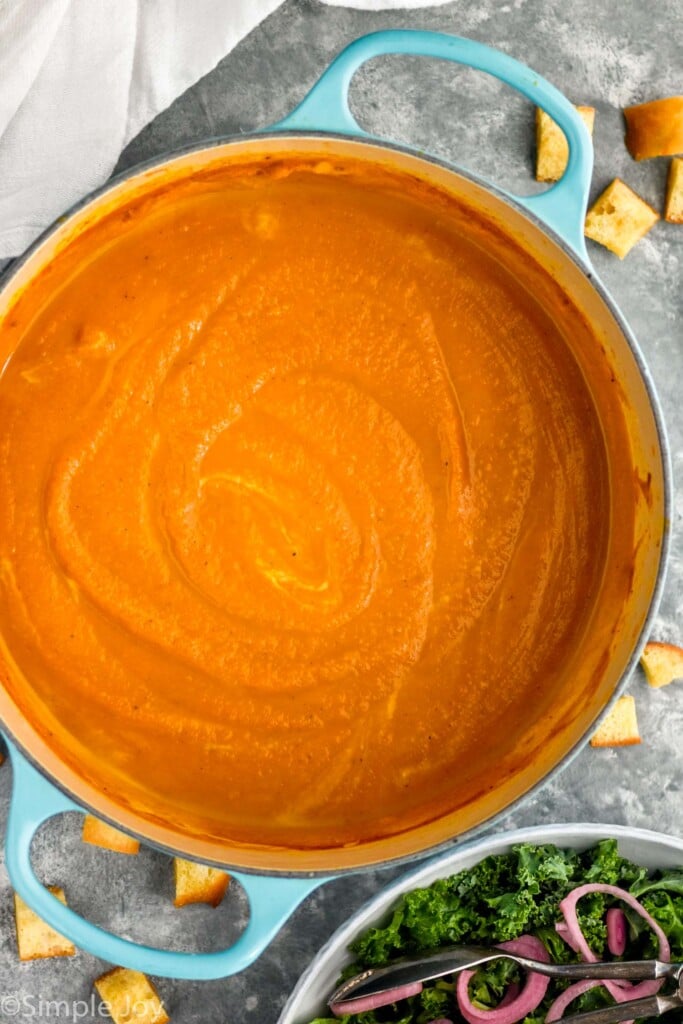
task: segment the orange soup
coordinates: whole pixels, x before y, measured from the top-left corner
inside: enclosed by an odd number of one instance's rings
[[[199,174],[130,203],[74,239],[26,289],[1,327],[14,352],[0,379],[0,623],[10,695],[64,760],[111,796],[152,820],[177,820],[189,831],[242,843],[322,848],[392,835],[447,813],[495,782],[497,767],[553,702],[589,685],[572,661],[593,614],[611,541],[611,483],[601,423],[571,340],[588,329],[558,290],[556,304],[537,301],[521,255],[455,200],[412,178],[365,165],[293,158]],[[620,528],[627,543],[632,537],[632,512],[625,506]]]

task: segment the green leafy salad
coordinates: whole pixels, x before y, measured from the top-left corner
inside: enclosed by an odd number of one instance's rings
[[[585,852],[561,850],[552,845],[520,844],[507,854],[488,857],[474,867],[405,894],[384,926],[371,928],[351,945],[355,960],[344,971],[342,981],[367,968],[387,965],[396,959],[454,945],[497,945],[529,935],[540,941],[550,962],[567,963],[588,959],[660,959],[683,960],[683,867],[652,873],[620,856],[616,840],[604,840]],[[433,1021],[467,1024],[474,1014],[490,1011],[492,1024],[500,1015],[500,1009],[525,983],[525,974],[512,961],[500,959],[475,972],[465,991],[470,1013],[465,1015],[455,976],[425,983],[420,993],[381,1007],[350,1013],[335,1007],[336,1017],[318,1018],[313,1024],[337,1024],[339,1019],[350,1024],[429,1024]],[[615,1003],[614,997],[601,982],[586,990],[586,985],[552,979],[535,1009],[523,1016],[524,1024],[544,1024],[548,1015],[557,1020],[566,1011],[568,1015]],[[581,891],[583,886],[619,887],[629,898],[605,891]],[[573,898],[576,906],[572,922],[567,907]],[[577,928],[584,950],[577,948]],[[681,1014],[667,1015],[667,1020],[681,1019]]]

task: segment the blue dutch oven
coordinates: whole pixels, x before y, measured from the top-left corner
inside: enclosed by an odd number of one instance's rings
[[[89,785],[57,758],[0,687],[0,711],[14,771],[14,787],[6,840],[6,863],[14,889],[43,919],[82,948],[107,961],[162,976],[207,980],[237,973],[254,961],[305,896],[337,873],[416,858],[468,837],[535,790],[581,748],[596,722],[619,693],[635,665],[661,591],[670,504],[670,474],[665,436],[655,392],[637,345],[615,305],[593,274],[584,244],[583,226],[592,170],[592,144],[575,107],[551,85],[519,62],[478,42],[447,35],[416,31],[385,31],[357,39],[336,58],[300,105],[266,133],[235,139],[215,140],[138,169],[87,198],[54,226],[15,264],[0,291],[0,309],[50,260],[59,245],[137,190],[150,187],[171,169],[183,173],[249,150],[259,153],[323,152],[377,160],[425,178],[481,210],[549,269],[589,322],[622,388],[634,472],[647,484],[637,510],[632,593],[610,652],[609,666],[593,697],[565,728],[558,728],[547,744],[543,755],[518,776],[506,778],[469,811],[412,830],[405,835],[334,850],[312,851],[255,850],[212,843],[138,817]],[[42,824],[58,813],[87,810],[164,850],[227,867],[246,892],[251,906],[248,926],[232,948],[214,953],[181,953],[142,946],[104,931],[61,904],[35,877],[30,858],[31,839]],[[569,143],[569,160],[564,178],[543,193],[520,199],[432,157],[369,135],[356,124],[348,105],[348,89],[354,73],[368,59],[387,54],[408,54],[447,60],[492,74],[544,109],[561,127]]]

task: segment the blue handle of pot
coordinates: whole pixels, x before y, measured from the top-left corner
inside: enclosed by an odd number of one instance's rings
[[[326,131],[370,138],[374,137],[360,128],[349,109],[348,94],[351,81],[358,68],[368,60],[381,55],[406,54],[446,59],[490,74],[516,89],[551,116],[565,133],[569,147],[568,164],[562,179],[541,194],[525,197],[510,196],[546,224],[587,261],[583,230],[593,163],[593,150],[590,136],[576,109],[561,92],[522,63],[501,52],[476,41],[440,33],[409,30],[388,30],[369,34],[354,41],[338,55],[300,104],[286,118],[271,127],[277,130]]]
[[[53,896],[36,877],[31,862],[31,842],[38,828],[51,817],[66,812],[83,810],[38,772],[11,742],[7,741],[13,768],[13,790],[6,837],[6,863],[12,885],[21,898],[46,922],[76,945],[110,963],[164,977],[203,980],[222,978],[243,970],[257,959],[287,919],[306,896],[328,879],[322,878],[261,876],[231,872],[231,876],[243,886],[250,902],[250,918],[245,930],[233,946],[226,950],[208,953],[189,953],[169,951],[139,944],[112,934],[84,919]]]

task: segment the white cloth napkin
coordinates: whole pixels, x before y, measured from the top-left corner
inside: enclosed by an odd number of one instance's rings
[[[109,177],[123,147],[146,123],[219,62],[256,25],[279,6],[281,0],[0,0],[0,259],[19,254],[58,214]],[[370,9],[415,7],[441,4],[448,0],[322,0],[333,5]]]

